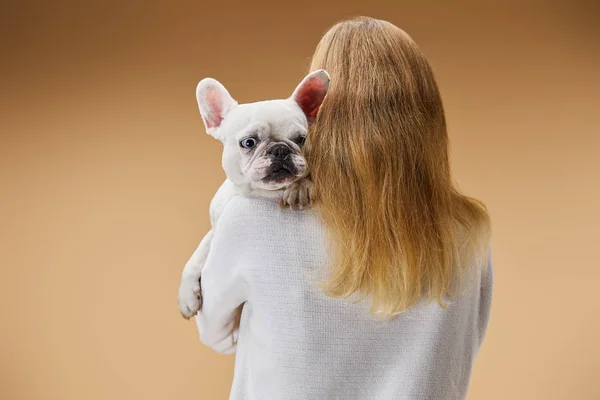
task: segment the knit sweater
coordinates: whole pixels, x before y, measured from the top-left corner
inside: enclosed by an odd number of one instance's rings
[[[230,400],[393,400],[456,400],[465,398],[474,360],[483,340],[490,314],[493,274],[490,261],[486,274],[477,273],[471,288],[444,309],[436,303],[422,302],[391,319],[378,319],[369,313],[370,301],[355,302],[327,297],[316,285],[322,281],[330,252],[325,229],[315,210],[298,210],[280,209],[276,200],[249,196],[237,196],[227,204],[215,228],[210,252],[202,273],[203,309],[196,318],[201,341],[220,353],[236,353]],[[237,346],[232,345],[227,326],[232,310],[244,304]]]

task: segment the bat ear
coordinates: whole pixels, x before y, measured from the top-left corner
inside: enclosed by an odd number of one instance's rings
[[[293,93],[291,98],[297,103],[304,113],[307,119],[309,125],[311,125],[315,120],[320,107],[327,93],[329,87],[330,79],[329,75],[326,71],[321,69],[313,72],[306,76],[297,87]]]
[[[216,80],[211,78],[206,78],[199,82],[196,91],[196,96],[200,112],[206,128],[206,132],[214,136],[216,132],[229,112],[237,105],[237,103],[222,84]]]

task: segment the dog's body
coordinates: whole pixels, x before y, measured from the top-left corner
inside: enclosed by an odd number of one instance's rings
[[[319,70],[308,75],[298,86],[289,99],[273,100],[238,105],[220,83],[208,77],[199,83],[196,93],[199,107],[207,132],[224,143],[224,148],[222,165],[228,178],[217,192],[210,204],[210,219],[212,227],[216,226],[221,212],[232,197],[249,193],[272,197],[282,197],[282,204],[304,206],[310,203],[311,183],[307,175],[306,161],[301,152],[309,125],[314,121],[319,108],[328,90],[329,76],[325,71]],[[181,314],[188,319],[202,307],[202,298],[200,286],[200,275],[209,252],[212,235],[212,229],[206,235],[184,268],[178,299]],[[234,322],[239,322],[239,314]]]

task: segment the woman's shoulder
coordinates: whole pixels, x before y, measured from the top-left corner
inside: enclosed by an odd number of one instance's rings
[[[231,221],[255,219],[274,214],[278,211],[279,204],[277,199],[248,195],[237,194],[229,199],[223,209],[220,219]]]
[[[275,197],[267,197],[256,195],[245,195],[239,194],[231,198],[224,207],[220,216],[216,224],[221,229],[226,229],[234,233],[248,235],[246,234],[256,233],[267,230],[274,230],[283,225],[298,224],[312,220],[314,213],[310,210],[292,210],[280,207],[279,198]]]

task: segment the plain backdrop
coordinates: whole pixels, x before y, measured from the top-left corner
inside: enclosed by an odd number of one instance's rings
[[[491,324],[473,371],[469,400],[600,399],[599,227],[600,223],[600,16],[598,2],[341,1],[337,2],[107,1],[3,1],[0,8],[0,269],[0,399],[227,399],[234,358],[217,354],[200,344],[194,324],[179,317],[176,296],[181,270],[208,227],[208,202],[224,178],[220,164],[221,144],[205,134],[194,97],[196,82],[209,75],[221,81],[240,102],[287,97],[307,71],[310,56],[325,29],[343,18],[365,15],[389,20],[410,33],[432,63],[443,95],[451,138],[453,173],[462,190],[487,202],[493,219],[493,248],[496,282]]]

